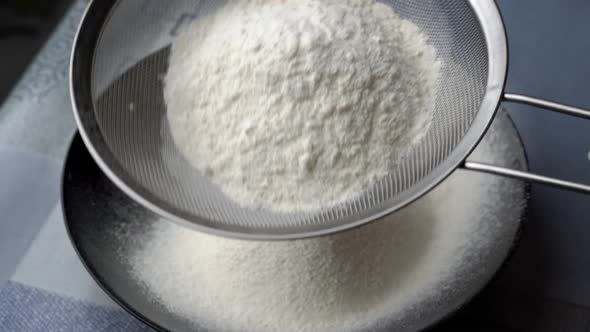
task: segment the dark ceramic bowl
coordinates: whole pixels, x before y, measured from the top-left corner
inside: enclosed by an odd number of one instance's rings
[[[101,288],[116,302],[131,314],[153,328],[160,331],[175,331],[202,330],[170,312],[148,298],[138,281],[132,277],[123,253],[137,246],[140,235],[151,227],[154,223],[165,222],[158,216],[139,205],[117,188],[100,170],[88,152],[79,135],[76,135],[72,142],[64,169],[62,195],[65,224],[72,243],[85,267]],[[124,237],[118,236],[112,230],[121,229],[122,225],[132,235]],[[520,233],[522,229],[522,222],[525,218],[526,207],[520,219]],[[481,285],[482,289],[494,276],[489,276]],[[447,313],[447,318],[458,310],[455,308]],[[429,326],[438,332],[435,321]],[[512,247],[517,243],[519,237],[517,235]],[[528,196],[529,192],[527,188],[524,193]],[[133,221],[144,220],[140,224]],[[465,304],[471,299],[466,299]]]

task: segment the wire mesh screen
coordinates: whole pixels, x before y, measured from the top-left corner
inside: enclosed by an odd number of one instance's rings
[[[99,129],[90,140],[103,140],[110,150],[107,163],[116,163],[121,174],[116,174],[126,185],[162,210],[190,221],[195,224],[229,232],[258,234],[299,234],[337,228],[377,215],[407,202],[408,198],[425,189],[438,175],[449,171],[447,160],[464,138],[479,111],[488,83],[488,46],[480,23],[469,1],[443,0],[398,0],[386,1],[399,15],[421,27],[442,63],[437,89],[433,125],[425,136],[387,176],[362,195],[352,200],[324,210],[296,213],[280,213],[242,208],[228,198],[215,186],[188,163],[174,146],[166,119],[166,109],[163,99],[163,77],[166,72],[170,45],[174,38],[186,25],[220,6],[220,1],[172,0],[166,1],[127,0],[116,2],[105,21],[96,44],[90,77],[95,119]]]

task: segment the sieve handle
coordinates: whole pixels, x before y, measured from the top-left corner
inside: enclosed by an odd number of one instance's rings
[[[590,186],[583,184],[559,179],[541,175],[523,171],[477,162],[465,161],[463,168],[470,170],[498,175],[529,181],[582,193],[590,194]],[[578,117],[586,119],[590,119],[590,111],[576,107],[536,98],[523,95],[506,93],[503,98],[505,101],[525,104],[542,108],[552,111],[564,114]]]
[[[524,104],[537,107],[543,108],[552,111],[564,114],[578,117],[586,119],[590,119],[590,111],[580,108],[563,104],[541,99],[518,94],[505,93],[503,97],[504,101]]]
[[[590,186],[579,183],[558,179],[537,174],[488,164],[476,162],[466,161],[463,166],[464,169],[497,175],[529,181],[573,191],[588,194],[590,194]]]

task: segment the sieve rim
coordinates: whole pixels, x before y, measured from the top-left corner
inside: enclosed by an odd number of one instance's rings
[[[257,228],[211,221],[181,210],[157,197],[143,187],[129,175],[117,160],[106,143],[97,122],[91,91],[91,75],[95,51],[105,23],[120,0],[91,1],[83,15],[74,40],[70,63],[70,95],[75,121],[85,145],[103,173],[120,189],[135,201],[161,216],[184,226],[215,235],[250,240],[283,240],[316,237],[335,233],[358,227],[382,218],[397,211],[423,196],[439,184],[461,165],[479,143],[487,131],[499,107],[506,82],[508,66],[508,49],[506,31],[500,11],[494,0],[466,0],[478,21],[487,45],[488,79],[480,107],[471,125],[461,140],[449,155],[433,170],[411,188],[397,195],[395,199],[396,203],[369,215],[365,214],[354,221],[336,225],[315,225],[306,229],[296,228]]]

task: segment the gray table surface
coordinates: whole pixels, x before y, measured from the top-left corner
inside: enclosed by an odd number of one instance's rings
[[[98,288],[83,269],[65,235],[59,203],[60,172],[69,141],[75,131],[69,99],[67,69],[72,40],[83,9],[83,1],[78,1],[69,12],[8,99],[0,108],[0,290],[3,283],[32,288],[77,301],[115,310],[116,306]],[[590,331],[590,240],[590,197],[533,185],[529,220],[519,247],[507,268],[468,312],[471,316],[501,328],[497,330],[556,331]],[[588,57],[590,50],[590,0],[497,0],[507,26],[510,48],[510,66],[507,90],[551,99],[590,108],[590,61]],[[590,183],[590,123],[519,105],[507,105],[523,137],[533,171]],[[72,326],[61,331],[83,330]]]

